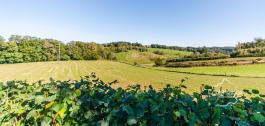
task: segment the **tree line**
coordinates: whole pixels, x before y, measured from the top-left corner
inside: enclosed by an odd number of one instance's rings
[[[194,52],[194,53],[198,52],[202,54],[203,53],[209,52],[214,53],[219,53],[228,54],[228,55],[232,53],[234,51],[234,47],[205,47],[207,46],[199,47],[185,47],[175,46],[171,46],[156,44],[152,44],[148,47],[154,48],[167,49],[178,50],[183,51]]]
[[[260,57],[265,56],[265,39],[259,38],[257,38],[250,42],[240,43],[239,43],[236,45],[234,53],[230,56],[234,57]]]
[[[149,48],[168,49],[185,51],[194,52],[189,56],[184,57],[176,60],[183,61],[197,59],[219,59],[233,57],[252,57],[265,56],[265,39],[258,38],[253,41],[249,42],[242,43],[238,43],[235,48],[233,47],[189,47],[169,46],[156,44],[152,44],[148,46],[143,45],[139,43],[134,43],[122,41],[100,44],[93,42],[71,41],[67,43],[62,42],[54,39],[44,39],[35,37],[27,36],[11,35],[9,39],[5,40],[1,35],[0,38],[0,64],[9,63],[36,62],[43,61],[69,60],[96,60],[100,59],[111,60],[116,60],[116,54],[114,53],[125,52],[131,50],[136,50],[141,52],[145,52]],[[163,55],[163,52],[154,52],[159,55]],[[60,45],[60,55],[59,52],[59,43]]]
[[[17,63],[28,62],[51,61],[56,61],[60,57],[60,61],[61,60],[99,60],[97,59],[115,60],[116,58],[115,53],[120,52],[125,52],[129,50],[133,50],[146,51],[146,47],[138,43],[122,42],[124,41],[118,42],[114,42],[106,44],[100,44],[93,42],[72,41],[68,43],[64,43],[60,41],[53,39],[43,39],[35,37],[27,36],[12,35],[7,41],[2,37],[0,35],[0,63]],[[59,43],[60,45],[60,55],[59,57]]]
[[[240,42],[234,47],[184,47],[174,46],[170,46],[155,44],[151,44],[150,47],[152,48],[156,48],[169,49],[187,51],[197,53],[203,54],[208,53],[220,53],[230,55],[230,57],[261,57],[265,56],[265,39],[261,38],[256,38],[252,41],[246,42]]]

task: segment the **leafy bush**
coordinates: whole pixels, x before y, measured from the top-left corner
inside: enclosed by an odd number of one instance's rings
[[[154,62],[156,66],[161,66],[165,64],[166,62],[166,60],[162,58],[156,58]]]
[[[164,51],[161,51],[157,50],[153,52],[154,54],[163,55],[165,54]]]
[[[140,65],[136,62],[134,62],[133,65],[138,66],[136,65]]]
[[[115,89],[110,86],[116,82],[104,83],[93,74],[78,81],[55,81],[51,79],[51,82],[44,84],[41,82],[30,84],[23,81],[10,81],[4,84],[0,84],[0,125],[87,125],[101,125],[105,126],[110,125],[114,126],[123,125],[139,125],[143,126],[148,125],[201,125],[222,125],[226,126],[233,125],[265,125],[265,106],[264,95],[260,95],[258,90],[243,90],[249,94],[253,93],[252,98],[248,99],[243,96],[235,96],[235,92],[217,90],[213,87],[209,86],[202,86],[201,93],[193,93],[193,95],[187,93],[182,89],[187,87],[182,84],[174,87],[168,86],[160,90],[156,90],[151,86],[142,91],[139,85],[130,86],[126,89],[119,88]]]

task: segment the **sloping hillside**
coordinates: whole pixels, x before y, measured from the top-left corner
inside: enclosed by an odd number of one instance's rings
[[[192,52],[181,51],[168,49],[149,48],[148,48],[147,51],[148,52],[141,52],[133,50],[126,52],[124,52],[116,53],[117,60],[121,62],[124,62],[132,64],[153,64],[155,59],[158,58],[165,58],[163,59],[172,58],[177,58],[182,57],[186,55],[190,55]],[[159,53],[156,53],[157,52]]]

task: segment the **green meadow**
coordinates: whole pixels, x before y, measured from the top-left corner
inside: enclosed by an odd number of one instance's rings
[[[158,67],[154,68],[154,69],[170,71],[183,72],[198,74],[218,75],[221,75],[226,76],[224,75],[233,76],[251,77],[264,77],[265,79],[265,64],[252,64],[250,65],[245,65],[227,66],[215,66],[199,67],[181,68],[176,68],[162,67]]]
[[[21,63],[19,64],[4,64],[0,65],[0,80],[4,81],[13,80],[26,80],[31,82],[35,82],[39,80],[48,81],[51,77],[55,79],[62,80],[71,80],[78,79],[89,74],[94,71],[97,75],[105,81],[108,82],[118,79],[119,83],[113,86],[118,87],[125,87],[132,84],[141,84],[143,87],[152,84],[155,88],[159,89],[165,87],[166,84],[170,84],[175,85],[180,83],[182,79],[186,79],[185,83],[187,87],[188,92],[199,91],[201,85],[203,84],[216,85],[224,80],[229,80],[224,82],[222,86],[225,88],[228,88],[232,90],[241,89],[258,89],[261,91],[265,91],[265,78],[230,77],[221,76],[201,75],[180,73],[172,71],[172,72],[157,70],[155,70],[159,68],[144,68],[126,64],[112,61],[98,60],[100,61],[67,61],[55,62],[57,61],[49,62]],[[235,70],[230,69],[233,67],[216,67],[194,68],[183,68],[179,70],[186,71],[184,70],[199,72],[203,71],[207,71],[210,73],[220,73],[231,70],[230,74],[238,74],[245,75],[256,74],[263,77],[264,73],[265,65],[255,65],[253,66],[239,66],[235,67]],[[254,71],[250,69],[255,68]]]
[[[144,52],[140,52],[135,50],[131,50],[126,52],[122,52],[116,53],[117,61],[124,62],[132,64],[138,63],[136,64],[152,64],[156,58],[177,58],[182,57],[186,55],[190,55],[192,52],[183,51],[175,50],[166,49],[152,48],[148,48],[148,51]],[[156,51],[164,52],[163,53],[163,55],[159,55],[154,53]]]

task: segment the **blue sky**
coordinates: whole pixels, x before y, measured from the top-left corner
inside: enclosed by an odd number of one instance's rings
[[[185,46],[233,46],[239,41],[250,41],[257,37],[265,37],[265,0],[22,0],[2,0],[0,3],[0,34],[6,38],[13,34],[35,36],[45,38],[52,38],[67,42],[72,40],[91,41],[102,43],[122,40],[126,41],[139,42],[146,44],[157,43],[161,44]]]

